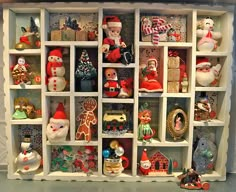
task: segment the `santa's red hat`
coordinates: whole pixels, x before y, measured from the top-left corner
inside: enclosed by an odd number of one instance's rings
[[[146,148],[144,149],[143,150],[141,158],[141,159],[140,163],[141,162],[149,161],[149,159],[147,155],[147,149]]]
[[[106,18],[105,16],[103,20],[102,27],[103,29],[107,29],[111,27],[120,27],[121,29],[122,25],[122,24],[120,20],[117,16],[106,16]]]
[[[59,48],[55,48],[57,49],[52,49],[54,50],[50,51],[49,56],[56,56],[60,58],[62,58],[62,50]]]
[[[204,57],[201,57],[197,58],[196,68],[200,68],[206,66],[211,66],[211,64],[208,59],[209,58]]]
[[[51,118],[50,119],[50,123],[60,123],[69,125],[69,121],[66,116],[65,109],[64,111],[64,106],[60,101],[60,104],[59,102],[55,113],[53,117]]]
[[[152,56],[147,60],[147,64],[149,64],[150,61],[154,61],[155,63],[156,68],[158,64],[158,63],[156,58],[153,56]]]
[[[64,109],[64,105],[61,103],[59,103],[57,107],[56,111],[53,117],[55,119],[66,119],[66,115]]]

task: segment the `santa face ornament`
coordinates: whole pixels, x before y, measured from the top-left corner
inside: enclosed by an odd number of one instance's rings
[[[64,107],[62,103],[59,103],[55,113],[54,115],[50,120],[49,125],[48,123],[46,132],[48,140],[52,143],[55,142],[62,142],[66,140],[66,137],[68,133],[69,127],[69,121],[70,120],[66,119],[66,115],[64,111]]]

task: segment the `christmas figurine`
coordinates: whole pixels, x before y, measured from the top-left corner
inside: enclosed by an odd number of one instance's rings
[[[13,115],[13,119],[25,119],[27,118],[27,114],[26,109],[27,111],[27,105],[29,104],[29,100],[27,98],[23,97],[19,97],[15,99],[14,102],[14,107],[15,111]]]
[[[212,18],[208,17],[201,19],[198,23],[197,36],[198,38],[202,38],[198,41],[197,47],[199,51],[211,52],[212,51],[217,48],[217,43],[216,39],[220,39],[222,36],[223,35],[219,32],[215,32],[214,29],[214,22]]]
[[[81,54],[75,74],[76,78],[80,81],[80,90],[78,91],[93,91],[93,88],[95,83],[95,79],[97,76],[97,71],[95,67],[93,65],[89,58],[87,50],[84,49]]]
[[[105,34],[106,32],[106,38],[104,38],[102,47],[102,51],[105,55],[105,59],[109,62],[114,63],[120,62],[126,65],[132,62],[133,58],[132,52],[132,48],[131,46],[127,46],[126,44],[120,35],[121,30],[122,28],[122,24],[120,20],[117,16],[105,16],[103,20],[102,29],[103,27]]]
[[[49,53],[47,66],[48,84],[48,90],[52,92],[57,92],[62,91],[65,89],[66,85],[66,81],[64,77],[65,73],[65,68],[63,65],[62,50],[58,48],[56,49],[54,49]]]
[[[201,137],[198,142],[197,146],[193,154],[193,161],[196,171],[197,171],[202,174],[209,173],[214,169],[214,167],[217,155],[217,148],[215,143],[210,139],[205,137]]]
[[[31,140],[29,135],[26,135],[24,139],[21,143],[21,150],[20,154],[16,157],[15,161],[17,169],[17,172],[25,174],[31,174],[36,171],[40,167],[41,163],[41,157],[38,153],[38,152],[32,149],[32,147]]]
[[[128,79],[121,80],[120,83],[120,92],[118,96],[120,98],[128,98],[132,96],[133,92],[133,78],[126,78]]]
[[[78,115],[76,120],[80,122],[80,123],[77,130],[76,137],[77,140],[80,140],[83,135],[84,137],[84,138],[87,142],[91,141],[91,136],[92,138],[91,131],[91,124],[95,125],[97,122],[97,118],[94,112],[94,111],[97,107],[97,102],[95,99],[91,98],[88,98],[84,100],[83,105],[83,111]]]
[[[181,83],[181,87],[182,93],[187,93],[188,91],[188,86],[189,82],[188,84],[188,78],[186,73],[184,71],[184,73]]]
[[[36,48],[40,48],[40,44],[39,29],[39,19],[37,18],[33,19],[33,17],[30,17],[30,27],[24,28],[26,27],[21,27],[22,35],[20,38],[20,42],[15,45],[15,49],[19,50],[30,49]]]
[[[26,62],[24,57],[19,57],[18,60],[17,64],[12,67],[11,70],[13,81],[15,85],[22,84],[28,84],[28,85],[32,83],[31,81],[32,77],[32,72],[30,70],[30,65],[26,63]]]
[[[212,86],[216,86],[218,82],[219,77],[219,73],[221,69],[221,65],[220,64],[214,65],[216,66],[211,66],[211,64],[208,59],[209,58],[203,57],[199,57],[197,58],[196,71],[196,80],[197,84],[198,84],[205,87]]]
[[[176,33],[176,30],[174,28],[170,28],[167,33],[169,43],[170,42],[179,42],[181,37],[180,34]]]
[[[46,132],[48,140],[52,143],[57,142],[62,142],[66,140],[66,137],[68,133],[69,127],[69,121],[66,116],[66,114],[64,110],[64,106],[62,103],[58,103],[58,105],[55,113],[53,117],[51,117],[49,122],[47,126]]]
[[[211,104],[209,102],[208,97],[205,92],[201,92],[200,98],[198,102],[195,105],[195,109],[194,120],[198,121],[205,120],[210,121],[210,120],[215,118],[216,116],[216,114],[213,110],[212,112]]]
[[[180,187],[186,189],[195,190],[202,189],[208,191],[210,187],[210,184],[207,182],[201,182],[201,176],[198,172],[191,168],[189,169],[184,169],[182,174],[177,176],[180,181]]]
[[[142,70],[142,76],[140,84],[140,88],[139,89],[140,91],[151,92],[156,92],[161,91],[163,90],[162,86],[158,80],[158,73],[157,71],[158,63],[155,57],[150,57],[147,62],[147,66]]]
[[[151,128],[150,124],[151,120],[152,113],[148,108],[148,103],[144,103],[140,108],[138,113],[138,117],[140,121],[138,128],[138,139],[143,141],[145,144],[148,140],[148,142],[152,142],[152,138],[155,134],[155,130]]]
[[[104,94],[108,97],[114,97],[118,96],[118,95],[120,91],[120,85],[118,81],[118,77],[116,69],[112,68],[106,68],[104,74],[106,79],[104,84],[103,87]]]
[[[142,153],[141,159],[140,162],[140,166],[139,168],[142,174],[144,175],[148,175],[150,171],[151,163],[147,155],[147,149],[145,148]]]

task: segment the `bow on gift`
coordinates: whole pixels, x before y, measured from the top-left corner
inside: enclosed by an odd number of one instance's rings
[[[132,90],[133,88],[133,79],[132,78],[128,78],[128,79],[121,80],[120,83],[121,87],[126,91],[124,92],[128,92]]]
[[[166,32],[167,30],[171,28],[171,24],[169,24],[163,25],[167,22],[165,20],[158,17],[152,17],[152,22],[149,17],[145,17],[142,19],[142,23],[141,28],[144,35],[149,35],[153,34],[152,39],[153,44],[158,44],[159,42],[159,34],[162,33]]]
[[[179,55],[178,51],[174,50],[169,50],[168,52],[168,56],[171,57],[177,57]]]

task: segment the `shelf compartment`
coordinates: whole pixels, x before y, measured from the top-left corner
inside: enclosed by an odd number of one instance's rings
[[[176,142],[182,142],[189,139],[190,128],[189,126],[191,117],[190,116],[190,106],[191,98],[177,98],[169,97],[171,98],[167,98],[167,107],[166,122],[168,126],[166,130],[166,136],[165,140],[169,142],[173,142],[173,144]],[[179,118],[180,118],[180,122],[178,125],[177,120]],[[173,111],[176,110],[176,112]]]
[[[102,80],[103,86],[103,98],[107,98],[111,99],[118,98],[121,103],[122,101],[123,100],[133,98],[134,92],[134,84],[137,82],[134,82],[134,69],[132,68],[115,68],[111,67],[113,68],[103,68],[103,82]]]
[[[109,174],[118,174],[115,176],[120,178],[125,175],[127,176],[131,176],[132,174],[132,165],[133,161],[131,160],[135,157],[132,156],[133,152],[133,140],[130,138],[103,138],[102,141],[103,141],[102,148],[102,153],[103,157],[102,161],[103,165],[102,164],[103,170],[103,176],[109,178],[107,177],[111,178]],[[124,169],[122,169],[122,166],[124,166]]]
[[[98,154],[97,147],[95,146],[72,146],[60,144],[61,145],[56,145],[48,146],[48,150],[50,153],[50,160],[48,163],[50,169],[49,175],[51,176],[55,176],[59,174],[60,172],[61,176],[65,175],[70,176],[74,175],[81,176],[89,176],[86,174],[91,174],[92,176],[94,172],[95,175],[97,175],[98,169]]]
[[[75,127],[74,133],[75,137],[75,142],[81,142],[81,143],[86,141],[88,143],[93,142],[97,142],[98,140],[98,110],[100,106],[100,103],[98,103],[98,97],[75,97],[74,105],[73,107],[75,112],[74,113],[74,118],[73,116]]]
[[[97,42],[98,28],[98,10],[94,9],[93,12],[91,8],[91,10],[87,10],[88,12],[85,11],[86,9],[80,12],[78,9],[78,12],[71,10],[64,11],[62,12],[57,9],[48,9],[46,13],[46,17],[48,21],[46,26],[45,27],[49,34],[48,35],[45,40],[56,41],[73,41],[71,42],[80,41],[90,41]],[[93,33],[93,37],[88,34]]]
[[[157,47],[151,46],[153,47],[140,47],[139,50],[140,54],[139,59],[139,92],[145,92],[150,93],[159,92],[163,92],[163,88],[164,68],[163,52],[164,52],[163,48]]]
[[[24,35],[28,35],[27,40],[31,41],[30,42],[30,44],[27,44],[28,49],[32,49],[36,48],[36,35],[37,37],[38,35],[40,40],[40,31],[38,24],[39,26],[40,24],[40,9],[28,9],[28,11],[24,12],[24,13],[18,10],[13,10],[15,11],[9,10],[9,18],[8,16],[9,21],[7,21],[13,25],[9,25],[9,35],[10,37],[8,41],[9,41],[9,48],[11,49],[15,48],[16,44],[20,43],[20,37]],[[38,20],[35,23],[38,28],[37,36],[35,33],[30,34],[26,29],[30,27],[31,20],[31,16],[35,22],[36,19]],[[24,44],[22,40],[21,44],[24,45],[19,47],[25,47],[26,49],[25,42]],[[23,32],[21,26],[22,27],[27,31]]]
[[[76,48],[75,53],[76,51],[75,60],[75,68],[74,72],[75,80],[75,92],[97,92],[98,90],[98,76],[101,74],[98,74],[98,49],[96,48]]]
[[[98,142],[96,141],[91,141],[89,142],[85,141],[81,141],[75,140],[77,141],[68,141],[55,143],[51,143],[48,141],[47,140],[47,145],[61,145],[63,144],[65,146],[98,146]]]
[[[151,98],[146,97],[139,98],[139,109],[138,116],[139,120],[138,131],[138,140],[142,141],[143,140],[142,138],[144,137],[142,127],[147,125],[148,123],[153,131],[155,131],[155,134],[153,135],[151,140],[146,140],[147,144],[148,143],[150,142],[152,145],[152,140],[153,138],[155,144],[155,140],[159,140],[161,138],[162,132],[162,116],[163,104],[162,98],[157,98],[149,97]],[[150,118],[150,122],[145,122],[149,120],[148,119],[149,116]],[[142,121],[144,121],[145,123],[144,125],[142,125]]]
[[[41,62],[40,55],[23,55],[19,53],[20,54],[16,54],[10,55],[9,59],[10,67],[9,73],[10,81],[10,88],[24,89],[31,88],[37,89],[36,88],[40,89],[41,88],[40,83],[41,85]]]
[[[134,114],[134,105],[130,103],[103,103],[102,125],[102,129],[103,135],[109,138],[114,137],[126,137],[133,137],[134,121],[133,112]]]
[[[51,142],[57,142],[58,139],[62,141],[71,141],[71,134],[70,134],[73,128],[74,127],[70,125],[72,124],[70,117],[71,112],[70,109],[71,108],[70,103],[70,97],[69,97],[48,96],[47,96],[45,100],[46,101],[45,106],[45,114],[44,119],[46,123],[45,128],[47,136],[48,141],[49,141],[49,137]],[[69,122],[69,126],[68,123],[64,121],[68,120]],[[62,139],[64,138],[65,140]]]
[[[24,139],[24,138],[29,136],[30,138],[30,142],[32,145],[32,149],[34,150],[43,158],[42,154],[43,148],[41,140],[42,140],[42,125],[36,125],[29,124],[25,125],[12,125],[11,128],[13,134],[11,140],[12,148],[9,149],[9,154],[11,157],[9,161],[9,166],[10,166],[14,175],[15,176],[19,176],[24,178],[25,177],[21,175],[23,174],[17,172],[17,167],[15,161],[15,160],[20,153],[22,152],[21,149],[21,143]],[[41,175],[42,176],[43,175],[42,170],[42,164],[37,171],[35,176]],[[31,162],[30,160],[29,164]]]
[[[46,81],[46,85],[48,86],[45,86],[46,90],[45,91],[51,92],[56,94],[59,92],[66,92],[72,90],[70,82],[72,81],[71,68],[72,66],[70,57],[72,53],[71,52],[70,48],[64,46],[58,47],[48,46],[46,47],[45,48],[45,57],[46,64],[45,62]],[[57,61],[57,64],[54,59],[57,59],[59,58],[63,61]],[[57,65],[55,68],[55,62],[56,64]]]
[[[195,108],[194,124],[197,124],[204,125],[204,121],[206,121],[206,117],[207,119],[211,119],[208,124],[211,125],[220,125],[223,123],[225,123],[226,115],[228,114],[225,114],[226,106],[225,104],[226,100],[226,92],[213,92],[209,91],[205,92],[204,91],[202,92],[196,92],[195,95]],[[209,109],[211,110],[209,114],[208,115],[211,115],[208,117],[206,116],[207,114],[207,109],[205,113],[203,113],[200,111],[202,110],[198,110],[198,108],[200,109],[201,108],[202,104],[201,102],[201,98],[203,98],[206,96],[208,98],[208,102],[210,107]],[[197,110],[201,113],[196,113],[196,109]],[[199,123],[195,122],[196,121],[200,121]]]
[[[151,10],[141,9],[140,12],[140,21],[142,21],[142,19],[146,18],[150,20],[149,25],[154,28],[155,27],[155,23],[153,23],[153,17],[157,17],[165,20],[165,23],[162,24],[162,26],[169,24],[169,25],[165,32],[159,33],[160,35],[160,43],[164,43],[163,44],[175,41],[176,45],[177,43],[188,42],[192,42],[192,37],[191,33],[192,25],[192,13],[190,10],[185,12],[179,13],[176,12],[176,10],[172,12],[160,10]],[[140,41],[151,41],[153,33],[148,36],[149,35],[144,35],[142,31],[141,30]],[[143,27],[140,22],[140,29]],[[172,32],[170,31],[175,30]],[[178,25],[175,24],[178,23]]]
[[[202,175],[214,176],[215,173],[221,175],[223,171],[218,165],[222,163],[222,161],[224,161],[226,153],[225,151],[225,147],[221,145],[220,145],[223,139],[224,140],[223,136],[225,133],[224,126],[217,127],[213,126],[208,126],[204,127],[194,127],[193,138],[193,162],[192,167]],[[211,156],[201,155],[203,154],[203,150],[206,151],[211,154]]]
[[[224,56],[204,56],[200,57],[197,57],[196,72],[196,86],[195,90],[200,91],[205,89],[209,89],[206,91],[215,91],[213,90],[220,91],[224,91],[227,89],[229,76],[224,74],[226,74],[225,70],[226,71],[230,70],[228,68],[229,66],[225,63],[228,63],[228,58]],[[199,66],[205,63],[209,66]]]
[[[207,17],[211,17],[211,18],[214,22],[214,26],[213,33],[220,32],[222,37],[214,40],[218,41],[217,44],[217,48],[212,52],[223,52],[232,51],[230,50],[229,49],[228,42],[232,41],[231,40],[231,37],[222,35],[224,34],[228,34],[231,29],[231,27],[232,21],[227,19],[229,19],[229,13],[223,12],[225,11],[219,12],[214,12],[214,11],[210,14],[204,11],[198,10],[197,13],[197,21],[199,24],[202,20],[203,19]],[[200,38],[201,38],[200,36],[198,39],[197,37],[197,43]],[[213,38],[215,35],[219,36],[217,35],[219,34],[213,34]],[[201,25],[197,26],[201,29]]]
[[[22,120],[22,124],[24,123],[37,124],[41,123],[42,119],[41,120],[42,114],[41,95],[41,90],[37,89],[13,89],[15,90],[10,90],[11,97],[10,98],[10,110],[11,118],[12,123],[21,123],[21,119]]]
[[[139,176],[151,178],[149,177],[153,177],[154,180],[157,176],[164,177],[175,177],[174,173],[178,172],[187,166],[187,158],[183,158],[187,156],[187,146],[185,147],[168,147],[160,146],[162,147],[150,146],[139,146],[138,149],[137,159],[140,164],[137,168],[137,175]],[[140,161],[141,161],[145,154],[146,153],[148,160],[151,164],[150,171],[147,175],[143,175],[139,168],[142,165]]]

